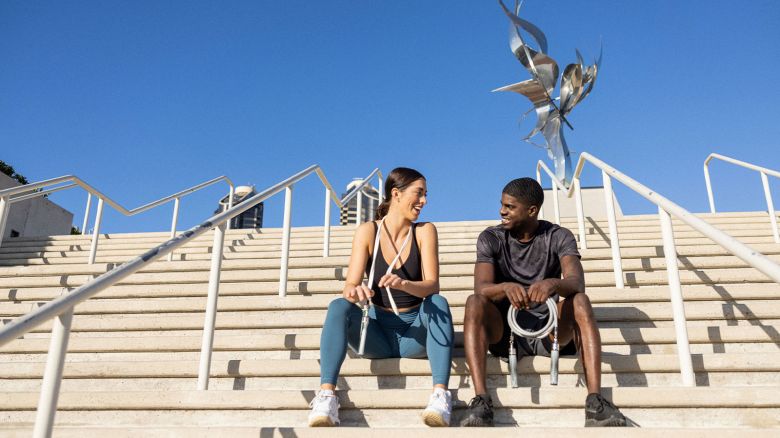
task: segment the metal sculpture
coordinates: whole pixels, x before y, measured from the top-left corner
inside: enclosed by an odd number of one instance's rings
[[[570,153],[564,137],[563,124],[573,128],[565,116],[592,91],[600,67],[602,56],[601,50],[593,65],[583,66],[583,56],[576,49],[577,63],[567,65],[561,77],[560,94],[558,98],[552,98],[559,73],[558,63],[547,54],[547,40],[543,32],[533,24],[519,17],[520,4],[515,3],[514,12],[510,10],[499,0],[501,6],[510,21],[510,47],[513,53],[531,75],[531,79],[499,88],[492,91],[512,91],[526,96],[532,103],[537,116],[537,122],[533,129],[523,140],[533,144],[532,137],[540,133],[544,136],[549,158],[553,161],[556,177],[568,187],[572,180],[573,174]],[[523,38],[521,30],[527,32],[535,42],[539,49],[531,48]],[[530,110],[522,116],[527,116]]]

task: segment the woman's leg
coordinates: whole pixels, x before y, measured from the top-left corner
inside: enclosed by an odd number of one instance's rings
[[[446,389],[450,378],[452,352],[454,337],[454,332],[451,313],[446,298],[438,294],[433,294],[425,298],[419,309],[417,318],[406,331],[400,341],[400,349],[401,357],[425,357],[427,352],[431,368],[434,386]]]
[[[357,350],[359,344],[362,313],[361,309],[344,298],[337,298],[330,303],[322,332],[320,348],[321,382],[321,389],[334,389],[336,384],[341,366],[345,358],[348,342],[353,349]],[[389,357],[391,354],[389,345],[375,317],[373,309],[370,313],[364,356],[368,358],[378,358]]]

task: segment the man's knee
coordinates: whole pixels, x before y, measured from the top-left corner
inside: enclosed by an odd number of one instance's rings
[[[471,294],[467,299],[465,307],[465,319],[470,320],[480,320],[484,318],[487,306],[491,304],[489,300],[485,297],[481,295],[475,294]]]
[[[587,295],[583,293],[577,293],[572,297],[572,301],[575,319],[579,320],[584,319],[593,319],[593,309],[590,301]]]

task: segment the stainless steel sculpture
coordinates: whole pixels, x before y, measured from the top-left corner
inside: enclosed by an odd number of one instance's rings
[[[533,129],[523,140],[533,144],[532,137],[540,133],[544,136],[549,159],[553,160],[556,177],[568,187],[572,180],[573,174],[570,153],[564,137],[563,123],[573,129],[565,116],[592,91],[600,67],[602,56],[601,51],[597,60],[592,65],[584,66],[582,54],[576,49],[577,63],[567,65],[561,77],[560,94],[558,98],[552,98],[559,73],[558,63],[547,54],[547,40],[543,32],[533,24],[519,17],[520,4],[515,3],[514,12],[510,10],[499,0],[500,5],[510,20],[510,47],[513,53],[531,75],[532,79],[498,88],[492,91],[510,91],[519,93],[531,100],[537,115],[537,122]],[[527,32],[538,46],[538,50],[530,47],[523,38],[521,30]]]

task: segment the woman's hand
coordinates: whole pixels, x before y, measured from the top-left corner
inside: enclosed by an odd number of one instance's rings
[[[367,287],[365,284],[361,283],[353,287],[349,287],[344,290],[343,295],[344,298],[353,303],[364,302],[368,302],[374,294],[373,290]]]
[[[381,277],[378,283],[378,287],[388,287],[394,289],[403,290],[403,287],[409,283],[409,280],[403,279],[394,273],[390,273],[385,275]]]

